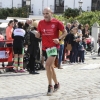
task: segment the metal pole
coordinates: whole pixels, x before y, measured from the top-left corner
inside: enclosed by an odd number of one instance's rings
[[[75,0],[74,0],[73,9],[75,9]]]
[[[12,1],[12,9],[13,7],[13,0]]]
[[[45,0],[42,0],[42,13],[43,13],[44,1]]]

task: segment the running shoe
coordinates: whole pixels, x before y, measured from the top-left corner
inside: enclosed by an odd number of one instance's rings
[[[54,87],[54,92],[58,90],[60,88],[60,84],[58,83],[59,84],[55,84]]]
[[[52,85],[49,85],[48,88],[47,96],[51,96],[53,93],[53,89]]]

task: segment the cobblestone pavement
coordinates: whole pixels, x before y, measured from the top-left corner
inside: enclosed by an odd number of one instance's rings
[[[77,64],[73,65],[65,64],[63,65],[64,69],[55,69],[57,73],[57,77],[60,83],[60,89],[51,96],[46,96],[47,88],[47,79],[45,70],[41,71],[38,72],[41,74],[37,75],[31,75],[27,73],[8,73],[0,74],[0,100],[100,100],[100,70],[99,65],[100,67],[100,60],[98,56],[97,59],[91,59],[86,58],[86,64]],[[87,66],[91,67],[89,68],[91,69],[85,69],[83,68]],[[88,66],[91,65],[93,66]]]

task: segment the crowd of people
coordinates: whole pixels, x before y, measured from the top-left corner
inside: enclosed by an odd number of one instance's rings
[[[68,33],[69,34],[65,37],[64,42],[64,47],[63,60],[63,64],[65,60],[65,55],[66,56],[65,54],[67,54],[67,56],[66,58],[70,60],[69,61],[70,63],[68,64],[83,63],[84,63],[84,61],[85,57],[84,59],[85,51],[88,47],[86,46],[88,46],[87,43],[86,39],[89,38],[90,34],[91,34],[89,30],[89,26],[87,23],[84,27],[82,24],[80,24],[77,20],[75,21],[71,24],[72,23],[67,23],[66,28],[66,29]]]
[[[72,23],[68,23],[65,25],[60,21],[54,18],[52,18],[52,11],[49,9],[51,8],[45,8],[43,11],[43,13],[44,19],[38,22],[38,21],[30,19],[26,20],[26,22],[24,23],[19,21],[15,19],[14,20],[10,20],[6,29],[6,33],[7,47],[12,47],[13,49],[13,62],[8,62],[8,66],[14,65],[14,72],[24,72],[26,71],[23,65],[24,53],[25,49],[29,55],[29,61],[27,65],[27,71],[29,71],[29,74],[38,74],[40,73],[36,72],[35,66],[36,60],[40,60],[40,58],[42,58],[42,69],[45,69],[47,73],[48,83],[48,88],[47,95],[52,95],[53,91],[57,91],[59,89],[60,85],[60,83],[58,82],[54,68],[54,66],[56,66],[58,69],[63,69],[62,64],[62,63],[66,63],[66,60],[69,61],[69,64],[76,64],[84,63],[85,59],[85,51],[87,48],[87,44],[86,39],[89,38],[90,33],[91,35],[89,28],[89,24],[84,25],[84,26],[81,24],[76,20]],[[52,78],[54,82],[55,83],[54,88],[52,84]],[[55,61],[57,60],[57,64],[55,65]],[[40,44],[42,44],[40,49],[39,43]],[[42,52],[42,57],[39,56],[41,56],[41,50]],[[45,66],[44,64],[45,61]]]

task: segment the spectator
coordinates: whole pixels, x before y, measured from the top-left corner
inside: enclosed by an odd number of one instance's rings
[[[71,25],[71,23],[67,23],[66,27],[67,33],[70,33]]]
[[[86,48],[86,44],[85,39],[84,37],[79,43],[78,47],[79,59],[79,63],[82,63],[80,62],[84,63],[84,56],[85,54],[84,53]]]
[[[72,25],[70,30],[74,28],[74,27],[78,27],[79,23],[76,19],[75,21],[73,21]]]
[[[89,28],[89,24],[85,24],[85,26],[83,30],[82,31],[83,37],[88,38],[89,38],[90,32]]]
[[[59,41],[60,45],[59,53],[58,54],[58,59],[59,57],[58,62],[58,69],[62,69],[61,65],[62,61],[63,52],[64,46],[64,39],[63,39]],[[61,35],[63,34],[61,33],[63,32],[59,31],[59,38],[60,36]]]
[[[16,29],[18,26],[18,20],[16,19],[12,20],[14,21],[14,25],[13,29]]]
[[[30,43],[29,46],[26,42],[26,45],[28,45],[28,52],[30,56],[28,67],[29,69],[29,74],[38,74],[40,73],[36,72],[35,67],[35,62],[37,59],[37,58],[39,51],[39,43],[41,40],[35,37],[35,31],[37,30],[38,22],[36,21],[34,21],[33,24],[34,25],[32,29],[33,30],[29,32],[29,36],[30,40],[29,39]]]
[[[25,70],[23,68],[23,50],[24,40],[25,30],[23,30],[23,23],[19,22],[18,23],[18,28],[15,29],[13,35],[12,33],[13,43],[14,59],[14,62],[15,72],[25,72]],[[20,69],[19,71],[18,67],[19,65]],[[18,61],[19,59],[19,63],[18,65]]]
[[[77,59],[78,51],[78,43],[80,39],[78,37],[78,28],[76,27],[75,26],[72,30],[72,32],[73,36],[71,37],[72,43],[71,42],[72,48],[70,55],[70,64],[72,64],[76,63]]]
[[[5,43],[7,43],[7,47],[12,47],[12,42],[13,44],[12,40],[13,42],[12,36],[14,24],[13,20],[10,20],[6,29],[6,38],[7,42]],[[12,66],[13,63],[12,62],[8,62],[8,65],[6,66]]]

